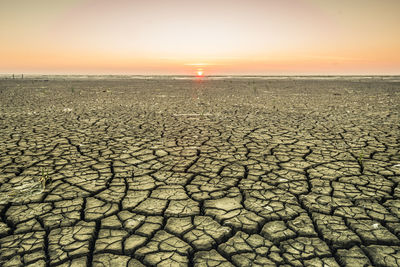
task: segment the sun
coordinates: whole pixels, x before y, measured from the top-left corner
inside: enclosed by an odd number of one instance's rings
[[[204,73],[202,70],[198,70],[197,72],[197,76],[201,77],[202,75],[203,77]]]

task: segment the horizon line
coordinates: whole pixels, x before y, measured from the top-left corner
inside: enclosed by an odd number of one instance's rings
[[[91,74],[84,73],[76,74],[78,73],[71,74],[67,74],[59,73],[55,74],[49,73],[26,73],[20,72],[18,73],[0,73],[0,77],[9,76],[15,75],[13,76],[18,79],[22,75],[27,76],[25,77],[32,76],[158,76],[181,77],[198,77],[197,75],[179,74],[106,74],[102,73],[96,74],[91,73]],[[200,76],[205,78],[208,77],[234,76],[239,77],[247,76],[254,77],[295,77],[293,76],[302,77],[319,77],[342,76],[356,76],[360,77],[371,76],[400,76],[400,74],[389,74],[384,74],[224,74],[208,75]]]

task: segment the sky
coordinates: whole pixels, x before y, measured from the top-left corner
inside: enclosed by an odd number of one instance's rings
[[[183,0],[34,0],[0,0],[0,73],[61,74],[127,74],[160,75],[193,75],[200,71],[207,75],[382,75],[400,75],[400,0]]]

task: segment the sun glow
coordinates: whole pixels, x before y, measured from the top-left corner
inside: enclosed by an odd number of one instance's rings
[[[203,70],[198,70],[197,72],[197,76],[200,77],[202,77],[204,74]]]

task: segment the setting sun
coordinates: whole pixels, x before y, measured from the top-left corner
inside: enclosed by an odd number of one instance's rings
[[[198,70],[197,72],[197,76],[203,76],[203,71],[202,70]]]

